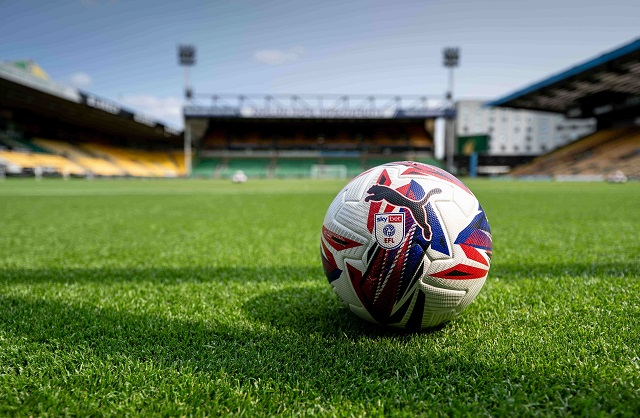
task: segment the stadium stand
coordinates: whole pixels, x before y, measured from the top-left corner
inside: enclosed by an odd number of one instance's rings
[[[407,130],[409,144],[411,148],[427,148],[432,146],[433,142],[432,138],[430,138],[425,130],[418,126],[410,126]]]
[[[212,129],[202,141],[202,147],[205,149],[222,149],[227,147],[227,142],[224,131],[220,129]]]
[[[595,118],[597,122],[597,132],[537,158],[525,165],[516,168],[510,173],[515,176],[539,176],[603,178],[620,171],[629,178],[640,179],[640,85],[640,38],[629,43],[497,100],[490,102],[489,106],[501,106],[562,113],[571,118]]]
[[[361,173],[364,169],[361,160],[356,158],[324,158],[323,164],[328,165],[344,165],[347,169],[347,177],[354,177]]]
[[[72,159],[92,157],[81,149],[82,148],[77,147],[69,142],[60,141],[42,138],[34,138],[32,142],[33,143],[48,151],[48,152],[64,156],[68,158]]]
[[[141,177],[175,177],[179,174],[179,169],[171,160],[168,152],[155,152],[119,147],[111,145],[96,143],[87,143],[80,145],[83,149],[88,151],[92,154],[109,161],[129,175]]]
[[[318,162],[314,160],[304,159],[290,159],[282,158],[277,160],[276,168],[274,173],[276,177],[309,177],[310,175],[312,166]]]
[[[0,162],[3,162],[8,168],[9,173],[22,171],[26,169],[31,170],[41,169],[43,174],[74,175],[81,176],[86,174],[86,170],[79,165],[61,156],[49,154],[35,153],[28,153],[13,151],[0,151]]]
[[[205,160],[201,160],[194,164],[192,170],[192,176],[197,177],[220,177],[219,169],[221,166],[222,161],[219,159],[207,159]]]
[[[132,149],[125,149],[126,152],[132,160],[137,161],[152,171],[158,176],[163,177],[174,177],[178,176],[178,168],[172,159],[169,153],[165,152],[151,151]]]
[[[2,143],[5,150],[2,160],[11,165],[16,174],[25,169],[32,170],[38,167],[42,168],[47,175],[68,175],[80,176],[84,175],[111,176],[164,177],[176,177],[184,174],[184,168],[183,153],[174,153],[166,151],[151,151],[94,143],[76,143],[37,137],[30,141],[23,139],[3,138]]]
[[[180,176],[184,176],[186,173],[185,159],[185,155],[183,151],[170,151],[169,154],[169,159],[176,165],[178,174]]]
[[[37,144],[30,142],[23,138],[18,138],[17,136],[9,137],[5,136],[3,139],[3,143],[10,149],[21,152],[33,152],[46,154],[50,152],[45,148],[42,147]]]
[[[89,173],[95,176],[103,176],[107,177],[114,176],[126,176],[127,174],[123,169],[110,162],[106,160],[101,158],[87,157],[79,157],[75,160],[87,169]]]
[[[231,105],[228,98],[213,94],[215,98],[213,106],[198,104],[197,100],[185,107],[185,123],[189,125],[195,156],[193,175],[228,178],[239,168],[250,177],[308,177],[315,172],[324,175],[346,171],[351,177],[363,172],[369,160],[394,161],[419,158],[433,161],[433,144],[434,118],[445,115],[442,110],[426,107],[428,103],[424,97],[414,97],[404,101],[397,96],[378,98],[368,96],[359,98],[343,96],[330,98],[293,96],[289,97],[266,96],[264,105],[257,104],[258,99],[239,95],[237,105]]]
[[[543,156],[537,158],[527,165],[521,166],[513,170],[512,175],[519,176],[545,176],[568,175],[609,175],[620,169],[629,177],[640,178],[640,127],[626,127],[602,130]]]
[[[5,164],[9,175],[32,175],[36,170],[46,175],[138,176],[145,177],[174,177],[185,174],[184,154],[172,150],[184,146],[181,133],[147,116],[129,110],[114,102],[50,80],[44,71],[32,61],[5,62],[0,61],[0,149],[3,153],[0,163]]]
[[[176,177],[183,173],[170,152],[156,152],[91,143],[79,144],[43,138],[34,138],[32,143],[52,153],[57,154],[77,163],[85,168],[94,175],[105,176],[121,176],[125,175],[147,177]]]
[[[82,145],[83,148],[95,155],[112,163],[123,170],[127,174],[132,176],[147,177],[151,177],[155,175],[140,164],[131,160],[120,150],[114,147],[95,143],[88,143]]]
[[[225,177],[231,177],[236,171],[241,170],[249,177],[260,177],[262,178],[270,176],[271,166],[271,159],[255,158],[234,158],[228,160],[222,167],[220,171],[220,176]]]

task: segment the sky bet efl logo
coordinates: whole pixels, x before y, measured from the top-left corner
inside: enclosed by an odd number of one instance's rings
[[[387,249],[393,249],[399,247],[403,240],[405,235],[404,225],[405,225],[404,219],[405,214],[401,212],[396,213],[380,213],[375,216],[375,236],[376,240],[381,247]]]

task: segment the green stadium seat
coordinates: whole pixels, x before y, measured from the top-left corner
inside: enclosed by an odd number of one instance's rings
[[[228,160],[226,166],[221,171],[221,176],[225,178],[230,178],[236,171],[241,170],[249,177],[267,177],[268,172],[268,168],[270,164],[270,159],[256,158],[234,158]]]
[[[192,171],[192,177],[214,177],[216,168],[221,164],[221,160],[217,159],[204,159],[199,161],[193,166]]]
[[[309,177],[311,172],[311,167],[315,164],[317,164],[317,160],[313,159],[280,159],[277,161],[275,175],[278,177]]]
[[[324,163],[326,165],[343,165],[347,167],[347,177],[354,177],[360,174],[364,171],[360,158],[325,158]]]
[[[3,142],[16,150],[23,150],[41,154],[52,154],[49,150],[42,147],[28,140],[23,138],[7,137],[3,137]]]

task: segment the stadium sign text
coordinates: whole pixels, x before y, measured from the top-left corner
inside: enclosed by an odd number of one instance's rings
[[[102,110],[115,115],[120,114],[121,110],[119,106],[105,100],[92,96],[86,95],[86,104],[91,107]]]
[[[371,109],[265,109],[243,108],[239,110],[241,117],[268,118],[388,118],[393,117],[394,112]]]
[[[132,120],[136,122],[152,128],[157,127],[164,128],[165,134],[174,135],[180,135],[180,131],[168,127],[154,119],[146,115],[132,112],[115,103],[105,99],[82,92],[81,94],[82,100],[87,106],[130,120]]]
[[[387,109],[383,110],[377,109],[315,109],[311,108],[297,109],[289,109],[277,108],[271,109],[247,107],[240,108],[236,107],[185,106],[183,111],[186,117],[215,118],[272,118],[276,119],[281,118],[324,118],[347,119],[421,119],[443,117],[452,117],[454,111],[447,109]]]

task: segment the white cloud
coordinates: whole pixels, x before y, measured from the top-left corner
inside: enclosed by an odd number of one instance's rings
[[[253,56],[255,60],[267,65],[283,65],[296,62],[303,58],[306,54],[306,48],[299,46],[285,50],[275,49],[268,49],[256,51]]]
[[[171,126],[182,128],[183,122],[182,113],[183,99],[173,96],[161,97],[145,94],[127,95],[119,97],[118,101],[125,106],[149,116],[161,122],[166,123]]]
[[[72,86],[79,88],[86,88],[92,84],[92,78],[87,73],[81,72],[75,72],[70,76],[69,81]]]

